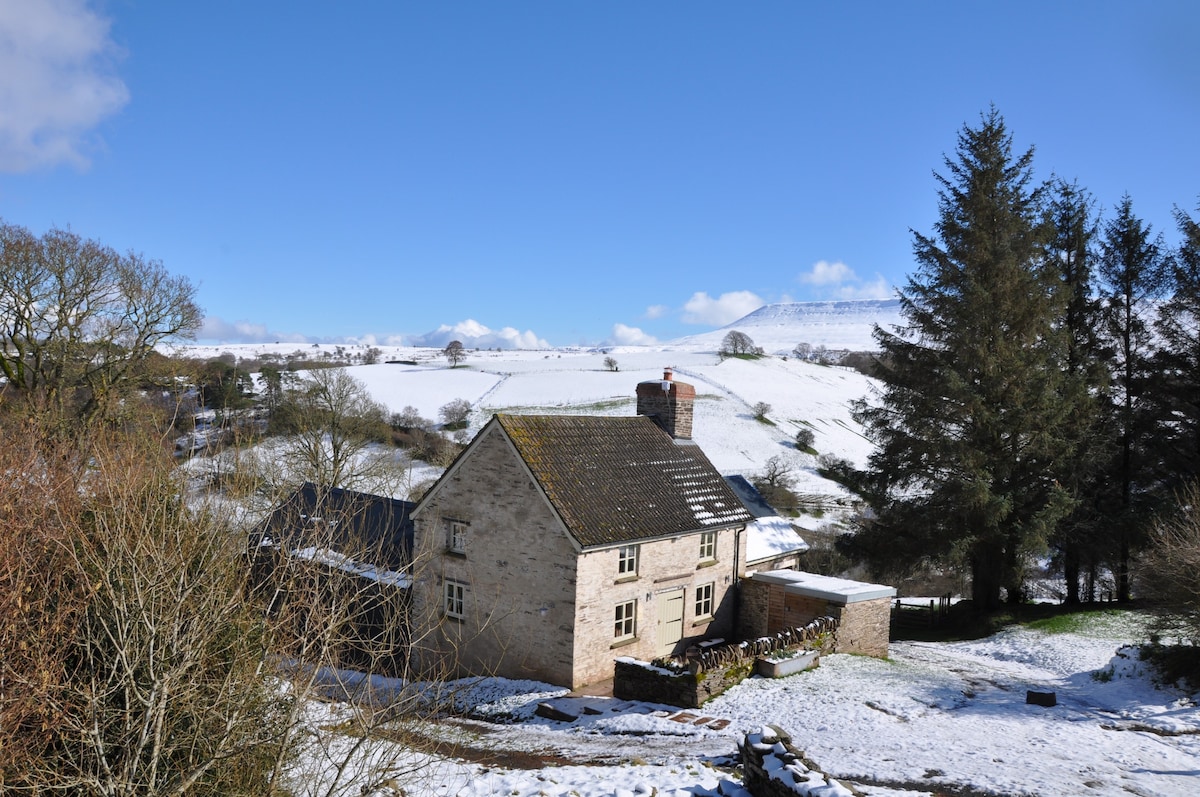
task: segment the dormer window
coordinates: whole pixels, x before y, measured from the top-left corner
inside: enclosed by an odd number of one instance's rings
[[[448,552],[461,554],[465,554],[465,548],[467,540],[468,523],[456,520],[449,520],[447,523],[447,537],[446,544]]]
[[[618,557],[618,578],[632,578],[637,576],[638,570],[638,562],[639,546],[635,545],[620,547]]]

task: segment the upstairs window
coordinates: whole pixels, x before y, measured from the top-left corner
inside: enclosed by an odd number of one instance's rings
[[[447,550],[456,553],[465,553],[465,548],[467,540],[468,523],[460,521],[451,520],[447,522]]]
[[[717,535],[716,532],[703,532],[700,536],[700,543],[699,558],[702,562],[715,560]]]
[[[638,571],[638,559],[639,547],[635,545],[623,547],[619,549],[618,560],[618,577],[633,577],[637,575]]]

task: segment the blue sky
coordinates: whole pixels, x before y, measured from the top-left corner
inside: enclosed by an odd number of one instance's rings
[[[441,343],[450,335],[481,345],[638,343],[665,340],[722,326],[767,302],[888,297],[912,270],[912,229],[930,232],[937,208],[935,178],[960,129],[995,103],[1022,149],[1033,144],[1037,176],[1076,179],[1109,211],[1128,191],[1136,212],[1174,244],[1173,206],[1196,212],[1200,195],[1200,2],[907,2],[209,2],[0,0],[0,218],[40,233],[55,225],[155,258],[198,283],[208,339]]]

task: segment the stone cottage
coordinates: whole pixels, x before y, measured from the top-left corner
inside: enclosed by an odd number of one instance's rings
[[[735,633],[737,582],[745,567],[745,526],[754,519],[691,437],[694,390],[667,371],[662,379],[638,384],[636,417],[551,416],[498,414],[484,427],[414,509],[414,654],[420,666],[447,674],[466,673],[533,679],[575,687],[612,677],[615,657],[651,658],[682,651],[698,640]]]

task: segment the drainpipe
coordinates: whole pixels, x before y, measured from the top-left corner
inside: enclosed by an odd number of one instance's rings
[[[733,564],[733,569],[731,587],[734,593],[732,628],[736,630],[740,630],[740,606],[741,598],[739,576],[739,566],[740,558],[741,536],[746,527],[744,524],[736,529],[734,533],[735,538]]]

